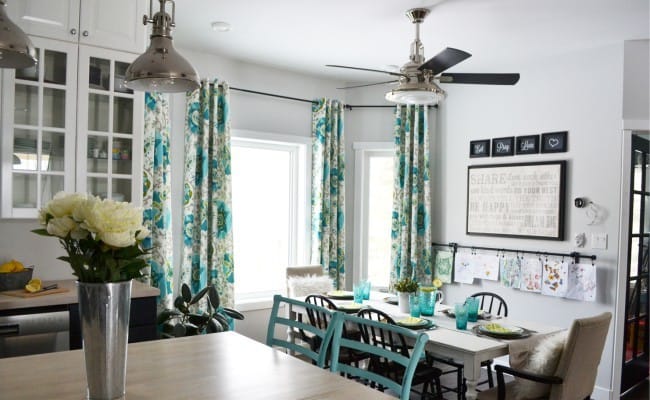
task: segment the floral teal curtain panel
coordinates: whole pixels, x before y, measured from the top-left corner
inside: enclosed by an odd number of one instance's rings
[[[172,308],[173,268],[173,253],[171,225],[171,187],[169,154],[170,132],[169,103],[166,95],[159,93],[145,93],[144,157],[143,162],[143,224],[152,233],[143,244],[145,248],[152,248],[148,260],[150,271],[149,276],[150,284],[160,290],[158,301],[158,309]]]
[[[344,179],[345,169],[344,114],[344,105],[336,100],[319,99],[312,104],[312,180],[311,203],[311,263],[316,264],[321,264],[333,280],[335,286],[341,289],[345,287],[345,221],[344,217],[345,199]]]
[[[429,146],[427,112],[427,106],[397,105],[395,114],[394,139],[395,143],[394,170],[395,181],[394,186],[391,237],[392,241],[391,252],[391,288],[399,278],[412,277],[421,284],[432,284],[431,254],[429,164]]]
[[[183,241],[181,271],[181,281],[188,284],[195,293],[208,284],[214,285],[218,290],[223,306],[230,307],[234,306],[234,271],[231,205],[231,159],[229,101],[229,90],[227,84],[215,81],[211,83],[203,82],[200,88],[187,94],[187,104],[185,132],[185,151],[183,217]]]

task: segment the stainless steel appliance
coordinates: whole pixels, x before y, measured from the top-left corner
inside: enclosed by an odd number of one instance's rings
[[[69,350],[69,313],[67,307],[58,308],[32,312],[26,311],[16,315],[0,316],[0,358],[19,356]]]

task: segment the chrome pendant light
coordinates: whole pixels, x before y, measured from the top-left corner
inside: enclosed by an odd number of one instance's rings
[[[200,86],[200,80],[197,72],[191,64],[173,48],[171,32],[175,24],[175,4],[173,0],[160,0],[160,11],[153,15],[153,0],[150,0],[149,16],[144,15],[143,22],[146,26],[149,22],[153,24],[149,48],[132,63],[128,68],[125,75],[125,86],[137,91],[178,92],[192,91]],[[172,3],[172,15],[166,14],[165,7],[167,3]]]
[[[36,49],[27,35],[15,24],[10,20],[6,12],[6,0],[0,0],[0,68],[15,68],[20,69],[29,67],[35,65],[37,61],[37,56]]]

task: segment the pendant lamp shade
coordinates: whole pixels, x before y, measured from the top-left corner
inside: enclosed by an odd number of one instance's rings
[[[0,0],[0,68],[13,68],[20,69],[32,66],[37,62],[37,56],[36,49],[27,35],[15,24],[10,20],[6,12],[6,0]]]
[[[175,25],[175,3],[171,0],[160,0],[160,11],[151,17],[145,16],[143,20],[145,25],[149,23],[153,24],[150,44],[147,50],[134,61],[127,69],[125,76],[125,86],[137,91],[180,92],[191,91],[200,87],[199,75],[192,65],[174,48],[171,33],[172,29]],[[172,17],[164,11],[166,3],[172,3]],[[152,16],[153,0],[150,0],[150,14]]]

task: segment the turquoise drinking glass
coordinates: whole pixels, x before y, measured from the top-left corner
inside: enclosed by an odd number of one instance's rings
[[[420,317],[421,312],[420,305],[420,300],[418,295],[412,294],[414,295],[409,295],[409,306],[410,316],[412,317],[416,317],[416,318]]]
[[[357,303],[362,304],[364,296],[363,295],[364,287],[362,283],[358,283],[353,285],[353,294],[354,302]]]
[[[435,300],[434,291],[427,288],[420,288],[420,311],[423,316],[431,316],[434,314],[435,304]]]
[[[479,300],[478,298],[473,297],[469,297],[466,299],[467,313],[467,318],[469,322],[477,322],[478,318]]]
[[[363,284],[363,299],[365,300],[369,300],[371,288],[371,282],[367,280],[362,282]]]
[[[463,303],[455,303],[454,310],[456,322],[456,329],[463,330],[467,329],[468,315],[467,310],[467,306]]]

